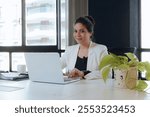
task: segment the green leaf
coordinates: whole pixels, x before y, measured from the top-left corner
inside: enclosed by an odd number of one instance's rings
[[[134,59],[132,61],[131,59],[128,63],[128,64],[130,67],[134,67],[138,65],[138,61]]]
[[[144,91],[145,87],[146,89],[148,85],[144,80],[139,80],[137,83],[136,90],[140,91]]]
[[[144,62],[146,70],[149,71],[150,71],[150,63],[148,62]]]
[[[108,66],[109,67],[105,67],[102,71],[102,76],[105,82],[108,78],[108,76],[110,72],[111,68]]]
[[[139,59],[135,56],[136,55],[130,52],[124,54],[131,60],[137,60]]]
[[[142,72],[146,71],[146,79],[149,80],[150,80],[150,63],[148,62],[139,62],[138,66],[138,70],[140,70]]]
[[[149,80],[150,80],[150,63],[149,62],[145,62],[146,75],[146,79]]]
[[[128,69],[130,67],[126,64],[122,64],[118,66],[118,69]]]
[[[141,62],[139,62],[137,66],[138,66],[138,70],[142,72],[146,71],[145,70],[145,64]]]
[[[107,66],[108,65],[113,63],[114,62],[114,58],[110,55],[107,55],[103,57],[99,65],[99,69],[101,70],[102,68]]]
[[[146,79],[149,80],[150,80],[150,72],[148,70],[146,73]]]

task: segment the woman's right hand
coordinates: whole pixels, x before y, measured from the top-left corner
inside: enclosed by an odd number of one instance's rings
[[[76,68],[75,68],[69,72],[68,77],[74,78],[77,77],[84,77],[84,72],[79,70]]]

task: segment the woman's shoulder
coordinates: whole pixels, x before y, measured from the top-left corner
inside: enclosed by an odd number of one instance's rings
[[[65,51],[68,53],[70,53],[71,51],[71,53],[75,51],[79,48],[79,44],[74,44],[76,45],[71,45],[67,47]]]
[[[68,50],[73,49],[74,49],[80,46],[78,45],[80,44],[74,44],[76,45],[71,45],[66,48],[66,49],[70,49]]]
[[[98,49],[104,49],[105,50],[106,49],[107,51],[107,46],[102,44],[97,44],[99,43],[92,42],[92,45],[91,46]]]

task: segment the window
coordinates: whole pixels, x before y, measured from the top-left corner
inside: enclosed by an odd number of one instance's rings
[[[22,32],[21,27],[21,1],[19,0],[5,0],[7,1],[0,0],[0,36],[1,34],[0,39],[0,46],[21,46],[21,30]]]
[[[24,52],[48,52],[53,51],[57,52],[62,53],[67,45],[68,40],[67,42],[68,36],[67,38],[68,14],[68,0],[0,0],[0,54],[0,70],[9,71],[16,71],[17,67],[15,67],[19,64],[25,64]]]
[[[34,45],[56,45],[57,43],[56,38],[56,0],[39,0],[35,1],[31,0],[26,0],[26,6],[25,4],[26,12],[26,44],[27,46]]]
[[[150,43],[149,45],[150,41],[150,34],[149,30],[150,24],[150,13],[149,15],[150,7],[150,1],[148,0],[141,0],[141,57],[142,61],[149,61],[150,63]]]

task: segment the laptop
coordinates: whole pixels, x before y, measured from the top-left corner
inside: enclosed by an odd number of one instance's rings
[[[46,53],[38,52],[28,52],[26,53],[25,54],[25,58],[28,72],[29,78],[31,81],[42,82],[48,83],[61,84],[66,84],[71,83],[77,81],[81,80],[79,79],[81,78],[67,78],[63,76],[63,73],[61,67],[60,57],[58,53],[52,52],[44,52]]]

